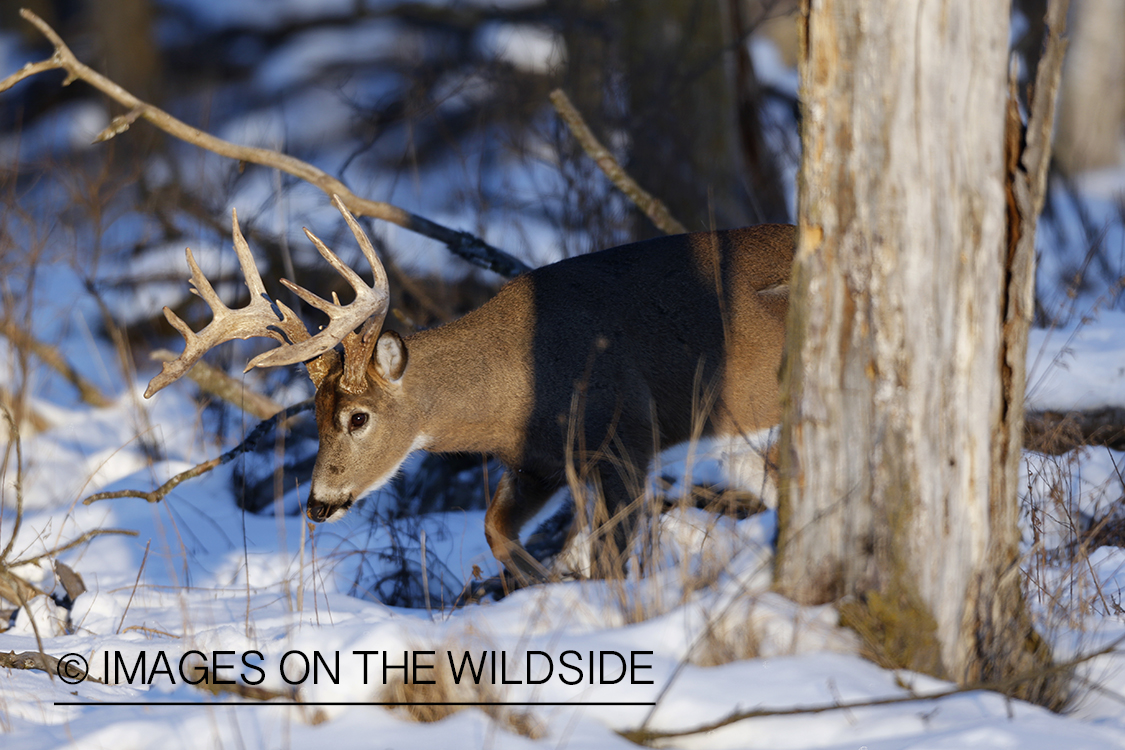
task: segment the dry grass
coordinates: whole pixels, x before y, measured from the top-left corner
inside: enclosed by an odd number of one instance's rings
[[[1029,557],[1026,570],[1029,598],[1055,619],[1072,627],[1081,627],[1082,620],[1089,615],[1113,613],[1114,608],[1100,587],[1090,563],[1090,553],[1102,546],[1119,546],[1125,543],[1125,479],[1119,466],[1107,477],[1093,477],[1087,467],[1097,451],[1106,451],[1106,457],[1113,463],[1114,456],[1104,448],[1086,448],[1058,456],[1029,456],[1027,463],[1028,473],[1022,505],[1031,532]]]
[[[483,681],[477,685],[465,671],[459,684],[448,664],[439,658],[430,674],[434,684],[407,683],[400,677],[386,685],[377,701],[396,704],[387,708],[400,717],[419,722],[437,722],[468,708],[477,707],[498,725],[513,733],[532,739],[538,739],[544,735],[545,727],[529,711],[521,711],[502,705],[504,698],[496,687]],[[447,652],[454,654],[463,653],[465,649],[451,648],[434,648],[439,655]]]

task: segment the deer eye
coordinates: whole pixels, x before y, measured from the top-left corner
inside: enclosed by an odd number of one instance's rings
[[[364,426],[368,420],[368,414],[364,412],[357,412],[352,414],[349,420],[349,426],[352,431],[356,430]]]

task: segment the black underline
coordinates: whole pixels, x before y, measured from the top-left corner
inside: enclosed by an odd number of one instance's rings
[[[195,701],[54,701],[53,706],[199,706],[222,705],[273,706],[285,705],[304,706],[376,706],[380,707],[415,706],[460,706],[464,707],[483,706],[521,706],[525,707],[544,706],[615,706],[619,707],[636,706],[653,706],[657,704],[653,701],[647,702],[571,702],[567,701],[553,702],[508,702],[504,701],[482,702],[393,702],[337,701],[324,702],[312,701],[287,701],[267,700],[265,701],[242,701],[227,703],[219,703]]]

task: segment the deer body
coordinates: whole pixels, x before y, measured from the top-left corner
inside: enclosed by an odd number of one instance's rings
[[[366,391],[355,396],[339,392],[331,375],[316,394],[320,444],[307,511],[315,521],[339,517],[364,490],[388,481],[411,450],[494,453],[509,468],[485,519],[492,552],[509,568],[530,576],[534,570],[517,543],[520,529],[566,481],[567,461],[592,457],[610,518],[636,498],[654,452],[702,434],[745,434],[775,424],[779,418],[778,376],[794,233],[791,227],[762,226],[745,229],[667,237],[589,254],[542,267],[510,282],[490,302],[455,322],[399,340],[391,334],[380,339],[407,363],[399,374],[380,363],[381,345],[371,363]],[[369,414],[360,428],[351,429],[354,414]],[[627,535],[627,523],[616,536],[619,547]]]
[[[316,387],[316,414],[320,443],[306,511],[313,521],[336,520],[364,493],[389,481],[412,450],[494,453],[508,467],[486,515],[486,535],[495,557],[520,578],[537,579],[544,572],[519,544],[519,530],[567,480],[568,469],[577,466],[599,487],[605,506],[595,518],[618,552],[628,541],[630,506],[639,494],[652,458],[657,451],[700,435],[745,435],[777,423],[780,413],[777,375],[782,351],[795,228],[777,225],[664,237],[564,260],[513,279],[487,304],[455,321],[402,339],[392,331],[379,332],[386,309],[386,278],[364,233],[337,201],[375,271],[375,286],[369,289],[310,233],[321,252],[357,289],[357,302],[342,308],[290,284],[303,299],[328,313],[333,323],[312,338],[286,307],[253,300],[262,286],[235,221],[235,243],[253,298],[249,307],[231,311],[220,304],[188,252],[194,286],[215,310],[215,320],[197,335],[171,314],[169,318],[188,340],[184,355],[150,384],[150,394],[183,373],[210,345],[236,337],[271,335],[284,345],[255,359],[250,365],[306,361]],[[361,332],[344,335],[344,360],[333,350],[342,332],[362,324]]]

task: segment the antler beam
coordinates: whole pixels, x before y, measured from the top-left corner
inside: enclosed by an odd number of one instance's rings
[[[373,270],[374,282],[369,287],[357,273],[347,266],[318,238],[306,229],[306,234],[325,258],[355,290],[356,299],[346,305],[340,305],[338,299],[331,303],[289,281],[282,282],[306,302],[329,315],[330,323],[313,337],[291,308],[268,297],[249,247],[240,230],[236,211],[232,211],[233,243],[250,297],[249,303],[243,308],[231,309],[222,302],[196,262],[190,248],[185,251],[191,273],[192,292],[201,297],[212,311],[213,319],[197,334],[168,307],[163,308],[167,320],[185,338],[185,350],[175,360],[164,363],[162,370],[150,383],[145,393],[146,399],[181,377],[209,350],[226,341],[269,336],[282,344],[252,359],[245,370],[258,366],[274,366],[305,362],[311,379],[317,387],[339,358],[333,347],[344,341],[349,357],[363,356],[362,352],[351,353],[357,338],[366,342],[380,328],[389,304],[389,289],[386,274],[369,239],[338,196],[333,196],[333,203],[345,218]],[[364,334],[357,337],[352,331],[362,324]],[[365,357],[371,357],[369,346]]]

